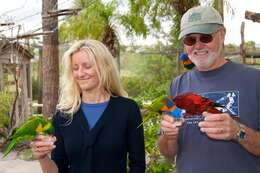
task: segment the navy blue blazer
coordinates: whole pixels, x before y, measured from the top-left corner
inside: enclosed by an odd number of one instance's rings
[[[126,173],[127,171],[131,173],[145,173],[145,158],[143,126],[138,127],[142,122],[140,111],[137,104],[133,100],[122,97],[111,97],[107,107],[95,126],[90,131],[86,118],[85,118],[81,109],[76,113],[75,113],[71,122],[68,122],[68,118],[58,111],[53,118],[53,125],[55,129],[55,135],[57,139],[55,143],[56,147],[52,153],[52,158],[58,167],[60,173]]]

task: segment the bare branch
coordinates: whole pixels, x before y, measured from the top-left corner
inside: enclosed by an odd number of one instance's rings
[[[260,24],[260,13],[250,12],[251,11],[246,11],[245,14],[245,18],[249,20],[252,20],[254,22],[259,22]]]

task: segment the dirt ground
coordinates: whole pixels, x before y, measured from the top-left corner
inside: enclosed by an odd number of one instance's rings
[[[2,153],[0,153],[0,173],[42,173],[40,166],[41,165],[37,162],[39,161],[28,161],[22,160],[18,158],[16,153],[10,153],[6,158],[2,159]]]

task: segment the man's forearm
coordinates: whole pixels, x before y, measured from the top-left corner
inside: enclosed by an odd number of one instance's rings
[[[254,155],[259,156],[260,156],[260,132],[244,126],[245,127],[246,137],[244,140],[239,140],[238,142],[249,152]]]
[[[163,155],[168,159],[171,161],[175,161],[175,156],[177,153],[178,145],[176,140],[170,140],[166,138],[166,137],[162,135],[162,136],[159,137],[158,144],[159,149],[162,154]]]

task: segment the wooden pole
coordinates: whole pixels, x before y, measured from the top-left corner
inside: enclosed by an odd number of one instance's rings
[[[241,37],[240,52],[240,54],[242,58],[242,61],[245,65],[246,61],[246,54],[244,46],[244,41],[245,43],[244,38],[244,32],[245,24],[243,21],[241,24],[241,31],[240,29]]]
[[[59,78],[59,69],[58,46],[58,17],[56,16],[57,17],[48,18],[42,17],[43,32],[47,32],[52,31],[53,33],[49,35],[44,35],[43,38],[43,47],[42,68],[43,76],[42,81],[43,86],[42,90],[43,98],[42,96],[43,106],[43,114],[48,117],[51,117],[55,111],[57,102],[58,100]],[[48,15],[48,11],[58,10],[57,9],[57,5],[58,1],[56,0],[43,0],[42,3],[42,16],[44,16]]]
[[[39,47],[39,53],[38,68],[38,104],[42,104],[42,92],[43,86],[42,82],[43,84],[42,80],[43,76],[42,63],[42,47]],[[42,112],[42,107],[38,107],[37,110],[37,111],[40,115]]]

